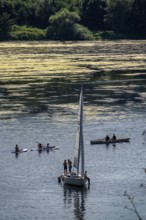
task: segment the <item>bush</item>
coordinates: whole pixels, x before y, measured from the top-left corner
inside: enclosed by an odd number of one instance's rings
[[[119,39],[124,39],[124,36],[122,34],[118,34],[112,31],[102,31],[100,32],[96,32],[95,34],[95,38],[96,40],[101,39],[106,39],[110,40]]]
[[[53,27],[52,26],[48,27],[47,32],[47,38],[50,40],[63,40],[65,41],[70,40],[68,41],[73,40],[94,40],[93,33],[87,28],[79,24],[72,24],[74,25],[64,27],[59,33],[56,33],[56,29]]]
[[[93,34],[88,28],[83,26],[84,25],[76,24],[74,26],[74,40],[94,40]]]
[[[40,28],[35,28],[24,26],[20,26],[14,25],[12,28],[10,35],[11,35],[11,39],[14,40],[45,40],[46,38],[46,30],[38,29]]]
[[[77,12],[69,11],[68,9],[64,8],[59,11],[54,15],[52,15],[49,19],[50,25],[47,29],[47,35],[48,39],[53,40],[89,40],[93,39],[93,36],[90,30],[89,29],[77,23],[80,21],[80,17]]]

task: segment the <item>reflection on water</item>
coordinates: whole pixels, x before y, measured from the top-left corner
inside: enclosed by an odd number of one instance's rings
[[[85,218],[86,212],[85,205],[86,199],[88,192],[89,189],[85,188],[87,187],[79,187],[71,186],[64,184],[64,201],[65,205],[71,204],[72,206],[73,204],[74,215],[75,219],[80,220],[84,220]]]
[[[2,119],[27,114],[46,114],[46,116],[50,118],[55,117],[59,117],[61,112],[63,115],[74,114],[74,107],[76,108],[77,103],[80,84],[79,82],[73,83],[68,84],[67,82],[63,81],[59,84],[57,81],[52,83],[51,82],[41,85],[29,86],[24,88],[22,87],[17,88],[17,85],[14,89],[8,88],[0,88],[1,98],[1,105],[0,118]],[[117,81],[115,80],[103,82],[99,82],[97,77],[95,82],[89,81],[90,84],[84,83],[84,92],[85,104],[89,105],[86,109],[87,113],[90,114],[97,111],[103,113],[104,108],[107,112],[112,110],[114,114],[118,110],[122,111],[120,115],[123,115],[123,111],[127,112],[127,115],[129,110],[134,112],[143,111],[144,108],[146,108],[146,81],[143,76],[141,79],[133,81],[130,76],[128,81],[121,80]],[[92,109],[89,108],[92,106]]]
[[[17,159],[20,154],[19,153],[15,153],[15,158]]]
[[[58,120],[65,118],[70,114],[74,115],[77,104],[78,96],[81,83],[84,83],[84,88],[85,104],[87,105],[86,112],[90,119],[94,119],[97,110],[99,117],[104,117],[104,112],[113,112],[114,117],[116,117],[116,111],[120,112],[120,117],[125,117],[125,112],[128,116],[129,111],[140,113],[146,108],[146,68],[145,64],[146,58],[146,41],[103,41],[97,42],[85,42],[53,43],[42,42],[14,43],[0,43],[0,115],[0,119],[11,119],[20,116],[29,114],[36,115],[42,115],[46,118],[54,118]]]

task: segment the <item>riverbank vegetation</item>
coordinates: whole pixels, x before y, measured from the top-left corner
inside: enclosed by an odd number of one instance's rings
[[[146,1],[144,0],[80,0],[24,0],[0,0],[0,40],[83,40],[106,39],[116,39],[127,38],[142,39],[146,38]]]

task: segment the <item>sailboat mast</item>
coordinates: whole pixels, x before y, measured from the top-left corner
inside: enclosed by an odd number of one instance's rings
[[[80,149],[81,163],[81,175],[84,176],[84,145],[83,130],[83,85],[81,88],[80,103]]]

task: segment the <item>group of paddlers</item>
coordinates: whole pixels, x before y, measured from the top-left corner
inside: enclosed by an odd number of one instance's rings
[[[50,145],[48,142],[46,146],[45,146],[40,143],[38,143],[38,151],[46,150],[47,151],[53,150],[55,147],[56,146],[50,146]],[[15,147],[15,152],[18,153],[22,151],[22,149],[20,149],[20,148],[17,143]]]
[[[107,141],[114,140],[115,142],[116,138],[115,134],[114,133],[111,139],[108,135],[105,137],[106,142]]]
[[[50,144],[48,142],[46,146],[45,146],[40,143],[38,143],[38,150],[40,151],[44,150],[48,151],[53,149],[54,148],[56,147],[54,146],[50,146]]]

